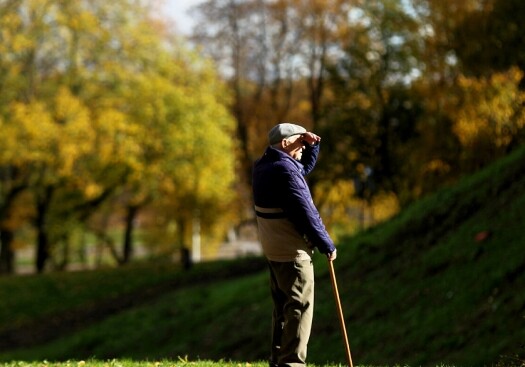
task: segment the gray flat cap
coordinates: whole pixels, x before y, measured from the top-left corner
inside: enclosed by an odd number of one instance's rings
[[[270,145],[273,145],[285,139],[294,135],[298,135],[308,132],[304,127],[294,124],[288,123],[282,123],[273,127],[270,131],[268,135]]]

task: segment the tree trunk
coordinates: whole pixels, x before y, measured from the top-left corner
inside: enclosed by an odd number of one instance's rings
[[[123,249],[123,255],[122,264],[126,264],[130,261],[133,254],[133,238],[134,222],[139,211],[139,207],[135,205],[130,205],[127,209],[127,214],[125,224],[124,240]]]
[[[12,247],[12,243],[14,239],[14,232],[10,229],[0,227],[0,274],[12,274],[14,271],[14,259],[15,255],[14,250]],[[2,204],[0,207],[0,222],[2,222],[9,217],[9,213],[16,198],[25,190],[26,186],[24,183],[20,183],[14,185],[6,194]],[[4,167],[0,173],[6,180],[16,180],[17,176],[17,171],[11,167]]]
[[[37,244],[36,265],[36,269],[39,274],[43,272],[45,268],[46,263],[49,257],[49,245],[48,234],[44,224],[38,219],[37,228]]]
[[[0,274],[12,274],[14,270],[14,252],[12,248],[12,244],[14,237],[14,233],[10,230],[4,229],[0,229]]]
[[[47,187],[43,196],[37,198],[37,213],[36,222],[37,240],[36,263],[36,267],[37,273],[42,273],[49,258],[49,234],[47,230],[47,217],[50,204],[54,189],[53,187]]]
[[[192,253],[189,247],[185,244],[186,221],[182,218],[177,218],[178,237],[178,241],[177,245],[181,252],[181,262],[185,270],[189,270],[193,264],[192,257]]]

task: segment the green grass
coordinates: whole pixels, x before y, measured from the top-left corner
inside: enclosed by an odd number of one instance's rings
[[[354,364],[381,366],[525,366],[525,150],[521,150],[487,169],[412,205],[389,222],[341,242],[335,266]],[[90,364],[153,365],[158,362],[178,366],[184,363],[195,365],[265,365],[269,343],[271,308],[266,271],[262,259],[241,259],[233,262],[202,264],[187,272],[169,266],[151,265],[109,271],[8,278],[0,279],[0,332],[13,322],[29,334],[41,323],[65,312],[75,313],[90,307],[94,309],[134,296],[139,302],[123,303],[126,307],[107,314],[66,333],[57,327],[55,339],[42,344],[0,351],[0,360],[11,366],[25,364],[11,361],[71,361],[86,360]],[[314,366],[345,364],[344,350],[325,258],[318,254],[314,257],[316,276],[316,297],[314,322],[307,360]],[[475,241],[480,231],[488,231],[492,234],[483,241]],[[44,362],[32,364],[42,367]]]
[[[111,269],[65,273],[51,273],[47,274],[15,277],[0,277],[0,331],[7,326],[11,327],[22,326],[51,316],[68,312],[74,312],[80,309],[95,308],[102,302],[118,301],[124,297],[135,296],[136,291],[140,293],[139,298],[149,295],[144,292],[157,293],[165,289],[178,288],[194,284],[232,277],[242,273],[248,273],[259,270],[262,266],[262,260],[251,259],[243,262],[220,262],[201,264],[188,271],[170,263],[140,264],[134,264],[116,269]]]
[[[0,366],[9,367],[267,367],[267,362],[255,362],[215,361],[190,361],[185,357],[180,357],[176,360],[143,361],[139,362],[131,360],[119,359],[114,359],[105,361],[95,360],[73,360],[62,362],[55,362],[51,363],[47,361],[39,362],[13,362],[2,364]],[[342,367],[342,365],[318,365],[308,364],[312,367]],[[453,366],[440,365],[436,367],[451,367]],[[360,367],[368,367],[361,364]]]
[[[75,360],[60,362],[50,363],[46,361],[42,362],[35,362],[31,363],[27,362],[14,362],[2,364],[0,365],[7,367],[267,367],[266,363],[250,363],[228,362],[221,361],[217,362],[213,361],[190,361],[180,356],[177,360],[166,360],[138,362],[131,360],[116,359],[104,361],[94,360]]]

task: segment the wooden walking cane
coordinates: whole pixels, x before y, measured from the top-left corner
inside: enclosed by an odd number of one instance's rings
[[[328,259],[329,266],[332,285],[336,302],[340,323],[346,350],[346,354],[347,360],[349,367],[353,367],[353,364],[351,356],[350,348],[348,340],[342,308],[342,307],[339,295],[333,262],[332,260]]]

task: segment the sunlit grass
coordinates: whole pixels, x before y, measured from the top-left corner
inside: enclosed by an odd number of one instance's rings
[[[184,357],[180,357],[175,360],[143,361],[137,361],[122,359],[115,359],[104,361],[94,359],[86,360],[71,360],[63,362],[53,362],[45,361],[26,362],[18,361],[0,364],[0,366],[7,367],[268,367],[267,362],[260,362],[216,361],[191,361]],[[322,365],[316,364],[308,364],[309,367],[345,367],[345,365],[339,364],[326,364]],[[356,367],[388,367],[386,366],[354,365]],[[438,365],[435,367],[455,367],[448,365]],[[405,365],[395,365],[391,367],[410,367]]]
[[[41,361],[29,362],[17,361],[1,364],[0,365],[4,367],[267,367],[267,363],[263,362],[249,363],[251,362],[217,361],[191,361],[184,357],[180,357],[174,360],[144,361],[137,361],[124,359],[100,360],[93,359],[85,360],[70,360],[63,362],[57,362]]]

